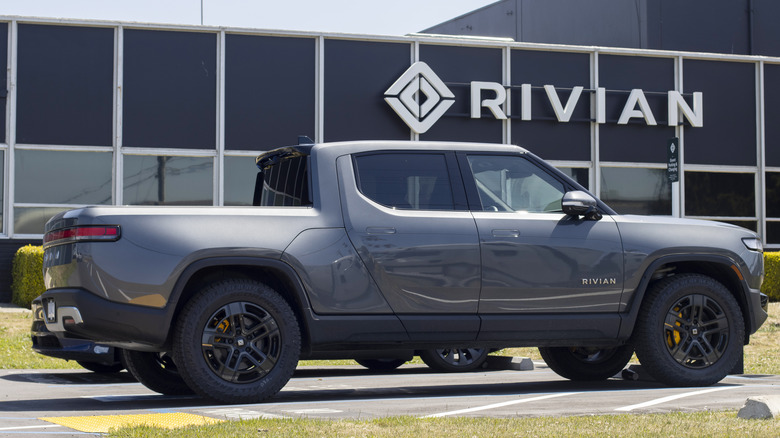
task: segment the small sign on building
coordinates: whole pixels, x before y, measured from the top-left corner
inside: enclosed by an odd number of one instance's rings
[[[679,138],[673,138],[668,140],[667,149],[667,172],[668,178],[670,182],[679,182]]]

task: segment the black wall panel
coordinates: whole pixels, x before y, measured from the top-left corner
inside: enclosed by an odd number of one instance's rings
[[[559,98],[564,107],[568,100],[572,87],[577,86],[590,87],[590,55],[585,53],[571,53],[513,50],[511,54],[511,73],[513,87],[518,87],[522,84],[532,84],[532,121],[521,121],[521,96],[519,88],[513,88],[512,97],[512,142],[524,146],[545,159],[560,160],[590,160],[591,138],[590,131],[590,109],[591,95],[584,90],[576,106],[570,121],[565,123],[558,122],[543,85],[555,85]]]
[[[660,47],[654,46],[648,47],[666,50],[678,50],[700,52],[749,54],[749,27],[748,4],[750,0],[733,0],[712,2],[712,0],[656,0],[648,2],[648,8],[658,8],[658,21],[648,23],[650,35],[660,33],[660,38],[650,38],[661,43]]]
[[[683,63],[684,87],[686,92],[702,91],[704,111],[703,127],[695,128],[686,128],[684,132],[684,151],[686,164],[736,165],[755,166],[757,162],[756,155],[756,140],[755,63],[745,63],[692,60],[686,59]]]
[[[410,129],[384,100],[384,93],[403,73],[410,66],[411,52],[410,44],[358,41],[334,40],[326,39],[324,46],[325,69],[324,136],[326,141],[382,139],[408,140],[410,136]]]
[[[311,38],[288,38],[229,34],[226,38],[225,81],[225,143],[227,149],[254,150],[267,150],[277,147],[296,143],[298,134],[315,138],[315,92],[316,70],[315,40]]]
[[[753,17],[752,39],[753,41],[752,54],[778,57],[780,55],[780,26],[777,25],[777,18],[780,17],[780,3],[776,0],[751,0],[754,12]]]
[[[0,142],[7,143],[6,132],[7,134],[6,123],[7,99],[8,91],[6,87],[7,81],[7,62],[8,24],[6,23],[0,23]]]
[[[113,133],[113,73],[114,29],[105,28],[18,24],[17,114],[16,143],[31,144],[82,145],[111,146]]]
[[[434,126],[419,137],[423,140],[467,141],[501,143],[503,139],[503,123],[493,117],[489,110],[483,109],[481,119],[470,119],[470,81],[502,82],[502,53],[500,49],[432,45],[420,45],[420,60],[428,64],[455,96],[455,102]]]
[[[780,119],[780,65],[776,64],[764,64],[764,89],[765,121],[765,158],[767,166],[780,167],[780,123],[776,122]]]
[[[216,34],[204,33],[126,29],[124,36],[123,145],[134,147],[189,148],[216,149],[216,52],[217,46]]]
[[[606,123],[599,126],[600,157],[601,161],[620,161],[658,163],[667,161],[666,151],[667,140],[675,136],[675,129],[668,126],[667,101],[667,91],[674,89],[674,60],[670,58],[647,58],[631,56],[599,55],[599,86],[606,88]],[[626,126],[616,124],[624,108],[631,89],[642,89],[658,126],[648,126],[644,119],[632,118]]]

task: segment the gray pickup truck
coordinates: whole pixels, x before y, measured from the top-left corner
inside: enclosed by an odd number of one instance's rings
[[[722,223],[669,218],[620,215],[555,168],[518,146],[465,143],[368,141],[291,146],[260,154],[253,207],[90,207],[63,212],[46,223],[44,273],[47,290],[41,297],[47,330],[122,348],[126,367],[151,390],[171,394],[192,392],[227,403],[257,402],[274,395],[286,384],[300,359],[393,357],[395,353],[453,348],[537,347],[553,371],[571,380],[602,380],[619,373],[635,351],[647,374],[669,385],[710,385],[725,377],[741,357],[743,346],[767,318],[767,297],[759,292],[764,273],[761,239],[749,230]]]

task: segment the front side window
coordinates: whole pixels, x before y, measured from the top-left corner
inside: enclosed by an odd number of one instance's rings
[[[375,202],[394,209],[431,210],[455,210],[446,157],[442,154],[423,154],[387,153],[358,156],[354,159],[359,190],[367,197]]]
[[[475,182],[483,210],[488,211],[556,212],[561,212],[561,200],[565,191],[563,183],[559,181],[523,157],[517,156],[482,155],[469,155],[468,160]]]

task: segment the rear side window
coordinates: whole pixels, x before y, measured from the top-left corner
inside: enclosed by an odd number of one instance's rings
[[[356,177],[359,190],[368,198],[382,205],[395,209],[428,210],[455,210],[449,173],[447,169],[446,159],[443,154],[426,154],[386,153],[355,156]]]
[[[282,160],[275,164],[265,167],[262,173],[258,174],[258,179],[256,189],[256,199],[258,190],[260,199],[255,201],[254,205],[269,206],[312,206],[309,190],[308,156],[299,156]]]

